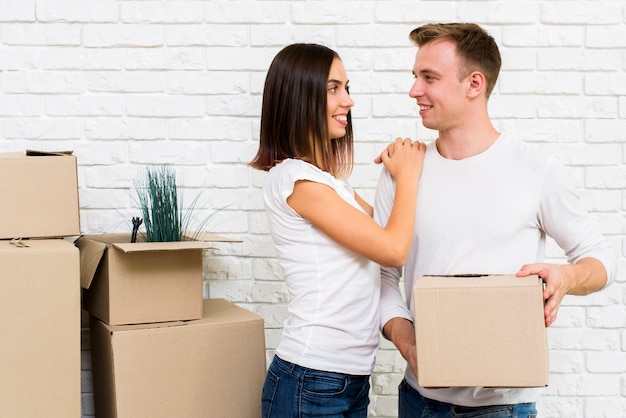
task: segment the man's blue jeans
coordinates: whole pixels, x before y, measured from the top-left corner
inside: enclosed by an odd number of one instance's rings
[[[314,417],[337,418],[366,418],[369,401],[369,376],[355,376],[309,369],[285,361],[275,356],[268,370],[262,393],[262,417],[267,418],[303,418]]]
[[[399,418],[535,418],[537,415],[535,403],[528,403],[504,405],[496,405],[480,407],[464,407],[441,402],[423,397],[419,392],[414,389],[403,379],[399,386]]]

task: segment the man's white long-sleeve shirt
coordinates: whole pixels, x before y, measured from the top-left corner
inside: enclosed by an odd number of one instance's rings
[[[412,247],[404,268],[405,299],[398,288],[401,269],[381,268],[382,283],[381,300],[381,327],[392,318],[400,317],[412,320],[412,289],[416,279],[424,275],[493,274],[514,274],[525,264],[543,262],[547,235],[554,239],[563,250],[569,262],[573,263],[583,257],[595,257],[604,264],[608,275],[607,286],[615,277],[615,260],[613,250],[598,230],[591,216],[584,209],[564,166],[554,157],[542,154],[532,145],[502,135],[491,147],[482,153],[466,159],[454,160],[446,159],[439,154],[434,141],[428,144],[418,190],[415,230]],[[536,402],[542,389],[532,388],[513,389],[461,388],[427,389],[420,387],[412,371],[407,367],[406,380],[425,397],[458,405],[473,406],[530,402]],[[395,188],[394,179],[383,169],[377,190],[374,215],[378,224],[385,225],[392,209]]]

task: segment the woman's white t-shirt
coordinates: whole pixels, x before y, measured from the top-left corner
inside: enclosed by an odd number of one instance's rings
[[[287,159],[270,169],[263,191],[263,195],[271,233],[290,298],[287,317],[276,354],[284,360],[309,368],[355,375],[368,375],[372,372],[379,343],[379,320],[380,270],[379,265],[356,253],[338,244],[287,205],[287,198],[292,194],[295,183],[300,180],[312,181],[329,186],[344,200],[359,210],[364,211],[354,198],[354,191],[349,184],[306,162],[294,159]]]

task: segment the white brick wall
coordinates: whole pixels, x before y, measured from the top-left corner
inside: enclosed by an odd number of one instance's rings
[[[413,101],[408,97],[414,48],[408,40],[409,31],[425,21],[473,21],[484,26],[497,38],[504,59],[503,70],[489,107],[498,129],[542,144],[569,165],[586,203],[621,257],[617,282],[609,289],[588,297],[567,297],[555,324],[549,329],[551,382],[539,404],[541,417],[626,417],[626,221],[626,1],[475,0],[471,1],[324,1],[266,0],[260,1],[0,0],[0,152],[26,149],[73,150],[78,157],[82,231],[86,233],[122,231],[133,214],[132,181],[145,164],[171,163],[180,169],[191,194],[203,192],[208,209],[223,208],[210,226],[214,232],[242,239],[243,243],[220,246],[205,259],[205,297],[224,297],[262,315],[266,319],[268,360],[278,341],[287,299],[265,220],[259,191],[265,176],[246,167],[257,146],[262,87],[266,69],[275,53],[287,43],[299,41],[324,43],[341,53],[353,88],[357,164],[352,181],[371,202],[379,170],[370,160],[395,135],[433,139],[433,133],[421,127]],[[391,344],[383,341],[372,383],[371,417],[394,417],[397,389],[405,364]],[[93,416],[88,338],[84,338],[83,375],[83,417]],[[548,255],[558,261],[563,257],[553,244]]]

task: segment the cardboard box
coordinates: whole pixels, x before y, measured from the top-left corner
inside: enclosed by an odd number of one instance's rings
[[[25,238],[43,238],[76,236],[80,235],[78,190],[76,157],[63,153],[39,155],[29,155],[19,153],[0,153],[0,196],[3,196],[3,203],[0,207],[0,239]]]
[[[256,418],[261,416],[261,394],[266,372],[263,318],[222,299],[204,300],[204,316],[201,320],[155,324],[112,326],[91,317],[91,336],[93,367],[95,413],[100,418],[172,417],[199,418],[223,417]]]
[[[85,235],[76,240],[76,246],[80,249],[81,261],[81,285],[84,289],[83,294],[83,306],[90,314],[111,325],[121,325],[198,319],[202,318],[203,282],[203,250],[213,247],[206,241],[235,241],[212,234],[204,234],[201,241],[192,240],[176,242],[142,242],[130,243],[130,234],[103,234],[101,235]]]
[[[475,386],[498,387],[539,387],[547,385],[549,376],[547,341],[543,310],[543,281],[537,276],[521,278],[513,276],[495,276],[473,277],[422,277],[416,283],[413,290],[418,369],[418,383],[425,387]]]
[[[81,417],[81,378],[79,252],[72,243],[63,239],[23,241],[26,246],[19,247],[6,240],[0,242],[0,333],[2,340],[0,348],[0,415],[4,417]]]

